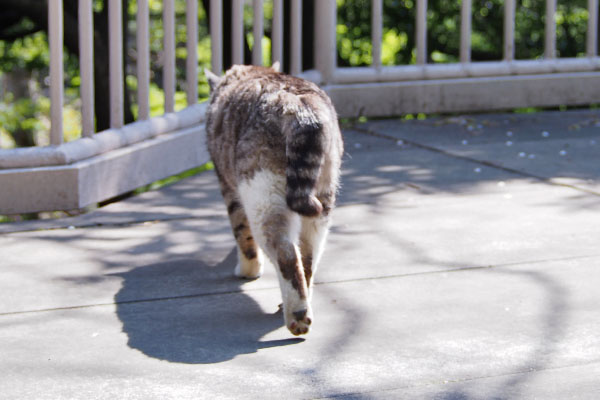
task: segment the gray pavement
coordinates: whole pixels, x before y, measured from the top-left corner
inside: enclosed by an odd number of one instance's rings
[[[264,276],[252,282],[232,277],[237,256],[214,174],[210,171],[75,218],[0,225],[0,399],[238,399],[242,398],[459,399],[600,399],[600,166],[600,110],[524,114],[501,114],[435,118],[422,121],[379,120],[346,127],[343,186],[328,245],[316,278],[314,328],[307,337],[295,338],[285,330],[278,308],[281,299],[274,269],[268,265]]]

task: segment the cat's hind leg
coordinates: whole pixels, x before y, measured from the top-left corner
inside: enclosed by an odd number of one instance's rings
[[[221,182],[221,190],[226,204],[232,230],[237,243],[238,263],[235,268],[235,276],[243,278],[252,279],[260,277],[263,271],[263,257],[260,248],[256,245],[246,214],[237,194],[236,190],[230,187],[225,183]]]
[[[283,310],[286,326],[294,335],[307,334],[312,321],[312,312],[309,301],[307,284],[298,243],[300,231],[300,216],[288,208],[286,201],[286,185],[285,176],[276,174],[266,170],[262,170],[255,173],[253,177],[242,182],[238,188],[239,193],[250,222],[251,229],[257,242],[275,266],[278,274],[283,303]]]
[[[317,217],[302,217],[301,223],[300,242],[300,251],[302,258],[306,282],[307,282],[309,300],[312,296],[312,292],[314,284],[314,278],[316,270],[323,252],[327,236],[329,229],[330,221],[329,216],[321,215]]]

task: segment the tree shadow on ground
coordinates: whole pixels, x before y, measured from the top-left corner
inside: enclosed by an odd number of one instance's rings
[[[290,345],[300,342],[304,339],[290,339],[267,341],[260,340],[264,335],[281,327],[283,323],[281,312],[266,313],[254,299],[240,289],[245,281],[232,277],[236,259],[234,250],[217,267],[210,267],[197,260],[183,260],[161,263],[140,267],[118,275],[123,279],[122,289],[115,295],[118,316],[123,325],[122,330],[128,337],[128,346],[150,357],[177,363],[198,364],[217,363],[233,359],[238,355],[254,353],[263,348]],[[194,287],[204,287],[214,279],[215,289],[192,292]],[[219,277],[226,272],[231,278]]]

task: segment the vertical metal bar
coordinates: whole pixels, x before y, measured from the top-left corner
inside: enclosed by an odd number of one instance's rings
[[[272,63],[279,62],[281,67],[283,71],[283,0],[273,0],[273,12],[272,35]]]
[[[150,65],[149,58],[150,53],[149,44],[149,13],[148,0],[137,0],[138,9],[136,18],[137,30],[136,42],[137,48],[137,82],[138,120],[145,120],[150,117],[149,96]]]
[[[505,0],[504,19],[504,61],[513,61],[515,54],[514,42],[515,20],[515,15],[516,5],[515,0]]]
[[[372,35],[371,39],[372,41],[372,62],[373,66],[378,67],[382,65],[381,55],[382,41],[382,36],[383,22],[382,18],[383,10],[383,0],[373,0],[372,3],[371,27]]]
[[[595,57],[598,53],[598,10],[599,6],[598,4],[598,0],[588,0],[588,19],[586,51],[588,57]]]
[[[81,86],[81,100],[82,104],[81,108],[82,118],[82,137],[89,137],[93,135],[94,131],[94,78],[93,69],[94,65],[93,46],[93,17],[92,2],[88,0],[79,0],[78,8],[79,22],[79,53]]]
[[[460,53],[460,61],[463,63],[467,63],[471,61],[471,48],[472,14],[472,0],[462,0],[461,9],[461,30]]]
[[[164,54],[163,77],[165,113],[174,112],[175,82],[175,19],[174,0],[163,0],[163,26],[164,35],[163,40]]]
[[[244,64],[244,44],[245,40],[244,35],[244,23],[243,18],[244,0],[233,0],[232,9],[232,60],[233,64]]]
[[[427,0],[417,0],[416,27],[416,43],[417,47],[416,56],[416,63],[420,65],[426,64],[427,60]]]
[[[211,64],[212,70],[215,74],[220,75],[223,67],[223,63],[222,59],[223,49],[222,43],[223,39],[222,10],[222,0],[211,0],[210,5],[210,24],[211,46]]]
[[[109,78],[110,100],[110,124],[111,128],[119,128],[123,126],[124,114],[123,97],[123,60],[122,7],[121,0],[109,0],[108,4],[109,18]]]
[[[332,81],[337,64],[336,32],[337,18],[337,5],[335,1],[315,1],[315,37],[319,41],[319,45],[314,45],[315,51],[315,63],[317,68],[321,74],[322,83],[327,83]]]
[[[291,5],[291,41],[290,64],[290,71],[292,75],[298,75],[302,70],[302,4],[301,0],[292,0]]]
[[[192,105],[197,103],[198,93],[198,8],[197,0],[186,0],[186,26],[187,40],[186,47],[187,51],[186,68],[186,82],[187,86],[186,90],[187,100],[187,106]]]
[[[545,33],[545,59],[552,59],[556,58],[556,23],[555,19],[556,9],[557,0],[546,0],[546,10]]]
[[[252,63],[255,65],[263,65],[262,54],[262,41],[264,29],[263,27],[264,23],[263,21],[264,19],[263,0],[253,0],[253,33],[254,43],[252,51]]]
[[[63,0],[50,0],[48,6],[49,48],[50,46],[50,80],[51,118],[50,145],[60,145],[63,141],[63,118],[62,114],[63,106],[63,96],[64,92],[63,83],[63,41],[64,37],[63,30]]]

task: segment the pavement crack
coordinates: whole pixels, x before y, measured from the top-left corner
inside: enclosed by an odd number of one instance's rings
[[[404,278],[432,275],[467,272],[481,270],[497,269],[527,264],[527,265],[538,264],[561,261],[566,261],[600,257],[600,253],[594,255],[590,255],[566,257],[540,260],[528,260],[510,263],[491,265],[469,266],[454,268],[417,272],[367,277],[362,277],[338,280],[316,281],[314,285],[319,286],[359,282],[366,281],[373,281]],[[78,305],[72,306],[5,312],[0,312],[0,317],[18,315],[82,309],[120,305],[125,305],[190,299],[214,296],[238,294],[243,293],[249,293],[272,290],[279,290],[278,286],[273,285],[259,288],[252,288],[232,290],[228,290],[173,296],[166,296],[149,298],[125,300],[121,301]]]
[[[190,216],[164,217],[163,218],[134,220],[118,222],[91,222],[78,224],[77,222],[73,223],[58,224],[54,226],[43,227],[35,226],[28,227],[26,226],[10,231],[0,232],[0,237],[18,233],[55,231],[60,230],[95,229],[93,228],[112,228],[131,227],[149,224],[169,222],[204,220],[215,220],[224,218],[224,216],[216,214],[218,215]]]
[[[84,309],[89,308],[134,304],[147,303],[166,301],[179,300],[204,297],[242,293],[276,289],[276,287],[267,287],[263,288],[260,288],[248,290],[234,290],[202,293],[174,296],[167,296],[150,298],[126,300],[107,303],[101,303],[87,304],[72,306],[50,308],[18,311],[12,312],[6,312],[0,313],[0,317],[4,316],[28,314],[59,311]]]
[[[495,269],[511,267],[522,265],[528,265],[541,264],[553,262],[577,260],[600,257],[600,254],[594,254],[592,255],[574,256],[549,259],[535,260],[527,260],[501,264],[489,265],[476,265],[452,268],[427,271],[377,276],[375,277],[354,278],[354,279],[315,282],[315,285],[321,285],[357,282],[371,280],[377,280],[392,279],[430,275],[466,272],[480,270]]]

